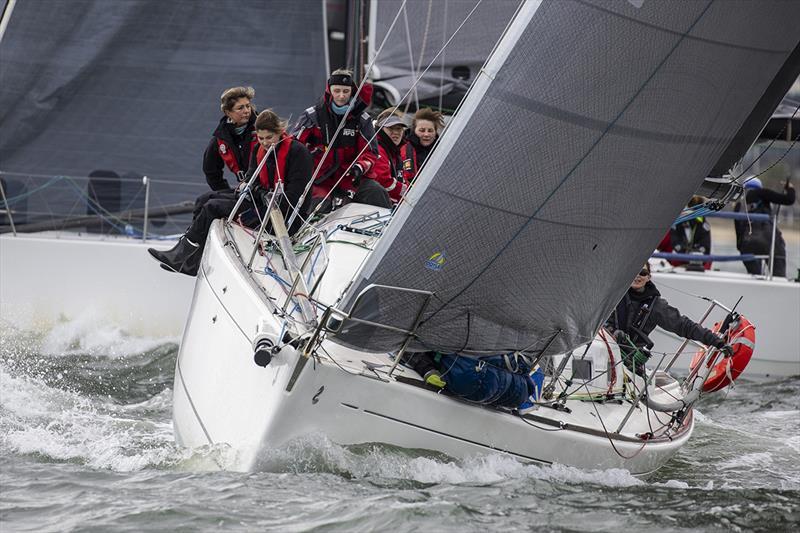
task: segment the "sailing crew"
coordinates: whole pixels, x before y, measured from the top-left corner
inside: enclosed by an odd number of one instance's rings
[[[365,83],[354,102],[357,88],[351,71],[343,69],[334,70],[327,81],[325,94],[319,103],[305,110],[294,128],[293,135],[308,148],[314,158],[314,166],[317,170],[311,194],[315,205],[325,200],[322,212],[330,211],[334,203],[350,201],[391,208],[392,204],[387,192],[373,178],[373,167],[378,157],[378,147],[371,119],[365,111],[371,101],[372,85]]]
[[[264,194],[274,190],[277,182],[282,181],[284,194],[277,202],[286,219],[296,206],[312,174],[312,157],[305,147],[286,133],[287,122],[268,108],[259,114],[255,122],[255,128],[259,146],[252,153],[249,164],[250,174],[239,185],[236,191],[231,190],[219,191],[213,195],[203,195],[204,201],[195,215],[189,228],[172,249],[162,252],[149,247],[148,252],[167,270],[195,276],[198,270],[206,238],[214,219],[227,217],[236,205],[238,194],[248,194],[239,209],[240,219],[249,211],[255,208],[264,216],[264,209],[269,201]],[[268,159],[260,171],[254,190],[246,191],[246,184],[260,163],[268,155]],[[291,234],[298,229],[306,212],[307,204],[288,231]],[[257,223],[258,216],[251,218]]]
[[[795,189],[787,179],[783,193],[764,188],[760,178],[752,178],[745,183],[746,192],[744,198],[747,213],[772,214],[772,203],[780,205],[793,205],[796,199]],[[766,255],[770,254],[772,243],[773,221],[759,221],[735,220],[734,224],[736,233],[737,249],[743,254],[749,254]],[[786,245],[780,230],[775,228],[774,264],[772,270],[773,276],[786,277]],[[743,262],[749,274],[762,275],[762,261],[758,260]],[[737,213],[742,208],[740,203],[735,206]]]
[[[224,167],[228,168],[238,181],[242,181],[247,171],[251,152],[257,143],[254,125],[256,118],[256,111],[253,102],[255,92],[252,87],[232,87],[224,91],[220,98],[220,107],[223,114],[204,153],[203,160],[203,171],[211,191],[228,190],[232,188],[224,177]]]
[[[379,148],[379,156],[373,168],[374,178],[387,192],[394,205],[402,198],[408,188],[408,184],[404,178],[403,161],[401,154],[402,147],[406,144],[404,136],[407,126],[403,120],[402,114],[389,108],[379,114],[376,121],[378,129],[377,139]]]
[[[421,108],[415,113],[411,130],[408,135],[406,144],[402,150],[404,175],[406,182],[411,183],[430,154],[441,130],[444,126],[443,113],[427,108]]]
[[[701,216],[670,227],[670,243],[672,251],[683,254],[709,254],[711,250],[711,235],[709,223]],[[686,270],[710,270],[712,262],[690,262],[673,260],[669,262],[674,266],[687,265]],[[694,195],[686,207],[693,207],[704,203],[705,199],[700,196]]]
[[[632,282],[628,290],[605,323],[605,327],[612,332],[620,347],[625,364],[640,375],[644,375],[644,365],[651,355],[648,350],[654,346],[648,335],[658,326],[681,337],[701,342],[706,345],[715,347],[721,350],[727,355],[731,355],[734,350],[720,336],[683,315],[663,298],[651,279],[651,272],[649,264],[645,263]]]

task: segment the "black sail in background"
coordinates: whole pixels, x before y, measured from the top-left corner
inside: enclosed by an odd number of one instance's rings
[[[423,297],[374,285],[417,289],[434,293],[420,320],[411,348],[487,353],[521,349],[538,350],[554,337],[548,353],[566,351],[592,338],[667,228],[743,125],[797,45],[800,2],[764,1],[657,1],[615,2],[558,0],[526,3],[469,94],[340,307],[357,317],[407,330],[414,325]],[[346,320],[335,339],[343,344],[374,351],[398,349],[405,338],[403,333]]]
[[[401,99],[411,88],[417,76],[433,61],[433,65],[418,83],[408,99],[438,100],[440,93],[455,93],[457,102],[477,76],[481,67],[497,42],[520,4],[519,0],[409,0],[387,39],[387,34],[404,0],[374,0],[371,4],[370,47],[371,59],[386,37],[386,41],[375,62],[374,77],[379,87],[389,87],[392,94]],[[434,61],[443,44],[455,33],[454,37],[443,53]],[[395,98],[391,98],[391,103],[396,104]],[[457,34],[456,29],[463,23]]]
[[[258,108],[271,107],[284,117],[297,116],[321,96],[327,76],[323,22],[324,1],[264,0],[24,0],[15,2],[0,48],[0,171],[32,174],[86,176],[94,169],[112,169],[121,174],[131,171],[157,178],[200,184],[200,188],[177,187],[158,199],[164,203],[191,198],[203,190],[202,154],[221,115],[218,98],[225,88],[240,85],[254,86]]]

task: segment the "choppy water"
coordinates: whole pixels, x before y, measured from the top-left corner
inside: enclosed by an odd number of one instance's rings
[[[353,531],[629,531],[658,529],[662,531],[789,531],[800,523],[800,378],[764,381],[740,380],[733,391],[703,400],[692,440],[667,466],[645,482],[622,470],[583,471],[567,467],[525,465],[501,455],[458,461],[434,454],[424,455],[387,447],[341,447],[317,436],[274,452],[268,471],[245,474],[219,471],[215,465],[225,462],[230,451],[223,447],[189,450],[174,444],[171,425],[171,386],[178,339],[136,339],[115,328],[81,321],[63,324],[46,333],[24,334],[0,326],[0,521],[1,531],[192,531],[196,530]]]

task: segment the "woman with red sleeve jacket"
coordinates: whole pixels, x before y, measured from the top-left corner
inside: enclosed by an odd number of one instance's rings
[[[331,193],[336,196],[349,198],[354,201],[384,207],[391,207],[391,202],[385,190],[372,179],[372,169],[378,157],[378,150],[370,117],[365,111],[371,98],[372,88],[368,83],[363,86],[358,99],[348,113],[351,100],[357,89],[350,71],[339,68],[333,72],[328,80],[325,94],[321,102],[305,111],[294,128],[293,136],[307,147],[314,158],[315,171],[321,160],[322,164],[314,180],[312,195],[315,199],[321,199]],[[334,136],[342,121],[344,121],[339,134]]]
[[[409,186],[404,178],[403,161],[401,151],[406,142],[404,138],[404,134],[407,127],[402,119],[402,115],[389,109],[382,112],[375,121],[378,132],[377,137],[379,149],[379,157],[373,168],[374,179],[385,189],[394,204],[400,201]]]
[[[257,143],[255,129],[256,112],[252,101],[256,91],[251,87],[235,87],[225,90],[221,96],[221,109],[224,114],[212,135],[203,157],[203,171],[212,192],[232,189],[224,177],[224,167],[228,168],[238,181],[242,180],[247,171],[251,152]]]

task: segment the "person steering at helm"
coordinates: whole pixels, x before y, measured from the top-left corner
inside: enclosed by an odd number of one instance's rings
[[[720,349],[726,357],[732,355],[733,350],[722,337],[688,318],[664,299],[651,279],[651,272],[649,264],[645,263],[633,280],[630,287],[607,320],[604,326],[613,334],[620,346],[625,364],[640,375],[644,375],[644,365],[650,356],[649,350],[654,345],[648,336],[657,326],[684,338],[698,341],[706,345]]]

